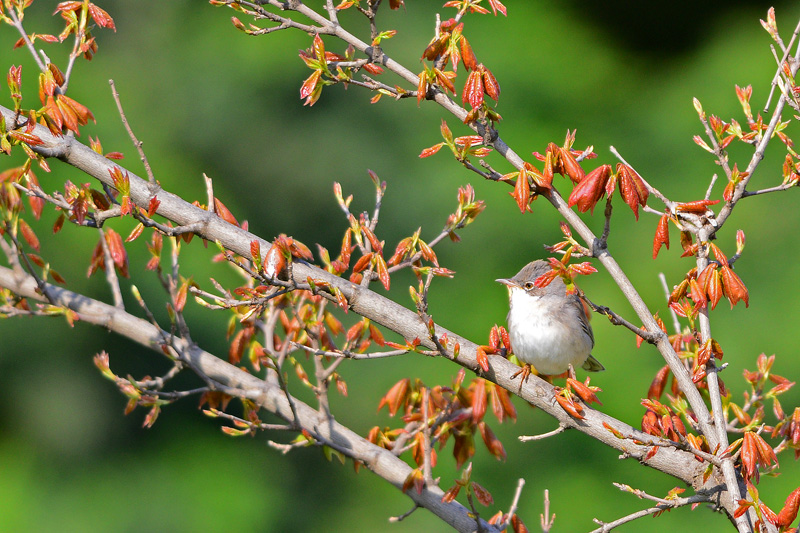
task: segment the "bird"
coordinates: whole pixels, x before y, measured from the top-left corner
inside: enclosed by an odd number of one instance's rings
[[[511,349],[518,359],[526,365],[511,378],[521,375],[520,388],[531,372],[531,365],[539,375],[555,376],[565,373],[571,365],[574,369],[579,366],[588,371],[596,372],[604,370],[604,366],[591,355],[594,339],[586,308],[577,294],[567,294],[566,284],[557,276],[549,285],[539,288],[534,284],[537,279],[551,270],[549,262],[537,260],[526,265],[512,278],[495,280],[509,287],[509,309],[507,320]]]

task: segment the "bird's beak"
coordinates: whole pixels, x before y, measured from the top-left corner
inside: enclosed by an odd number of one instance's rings
[[[509,287],[519,287],[516,283],[509,279],[496,279],[495,281],[499,283],[503,284]]]

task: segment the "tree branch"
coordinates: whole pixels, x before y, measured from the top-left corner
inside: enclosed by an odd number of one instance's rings
[[[313,435],[317,434],[338,451],[353,459],[364,463],[366,467],[398,488],[402,488],[404,481],[413,469],[387,450],[372,444],[349,429],[293,397],[299,423]],[[183,360],[196,372],[209,380],[240,391],[243,397],[290,422],[294,419],[289,400],[283,390],[224,361],[181,338],[173,337],[172,346]],[[163,338],[170,335],[146,321],[117,308],[53,285],[48,285],[47,289],[55,304],[74,310],[82,321],[104,327],[157,352],[162,353]],[[459,531],[474,531],[476,522],[459,502],[442,503],[441,499],[444,493],[437,487],[427,486],[419,494],[413,489],[405,493],[418,505],[426,508]],[[18,277],[8,268],[0,267],[0,284],[29,299],[45,301],[38,291],[36,281],[30,276]],[[485,531],[497,531],[492,525],[480,522]]]

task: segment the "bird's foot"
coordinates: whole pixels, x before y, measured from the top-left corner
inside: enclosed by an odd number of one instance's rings
[[[525,364],[522,368],[511,376],[510,379],[514,379],[519,376],[521,376],[520,382],[518,390],[518,394],[520,393],[523,385],[528,379],[532,371],[530,364]]]

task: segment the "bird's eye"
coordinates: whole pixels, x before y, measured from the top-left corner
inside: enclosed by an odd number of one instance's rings
[[[530,290],[534,288],[534,283],[529,281],[524,284],[523,287],[526,290]]]

